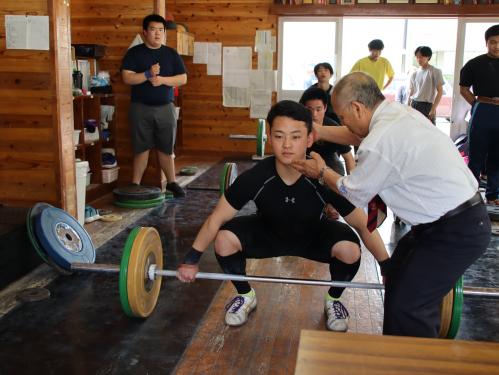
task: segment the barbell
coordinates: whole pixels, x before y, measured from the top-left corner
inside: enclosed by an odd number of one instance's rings
[[[95,249],[88,233],[75,219],[64,211],[44,203],[38,203],[28,212],[27,224],[29,237],[34,248],[43,260],[58,271],[67,275],[74,271],[113,273],[119,273],[119,295],[122,308],[127,316],[137,318],[146,318],[154,311],[160,292],[162,277],[176,277],[177,270],[163,270],[163,248],[158,231],[151,227],[135,227],[126,238],[120,265],[95,263]],[[444,297],[441,307],[441,324],[440,337],[454,338],[459,328],[463,299],[463,295],[472,295],[499,298],[499,290],[492,288],[462,287],[462,279],[459,279],[454,288]],[[200,279],[265,282],[364,289],[384,289],[383,284],[272,277],[199,272],[195,278]]]
[[[265,158],[265,144],[267,140],[266,129],[266,125],[265,119],[259,119],[257,127],[257,134],[255,135],[234,134],[230,134],[229,137],[230,139],[245,140],[256,140],[256,155],[252,156],[254,160],[259,160]]]

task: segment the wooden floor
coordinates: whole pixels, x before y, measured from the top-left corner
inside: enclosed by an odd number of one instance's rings
[[[224,324],[225,306],[235,294],[231,283],[225,282],[220,288],[176,368],[176,374],[294,374],[301,329],[326,331],[323,307],[327,287],[317,287],[293,285],[253,283],[258,299],[258,306],[246,324],[237,328],[229,327]],[[380,335],[382,327],[382,296],[380,291],[347,289],[341,298],[350,313],[350,332]],[[253,275],[261,275],[298,278],[329,279],[328,265],[290,257],[249,261],[247,273]],[[85,225],[85,229],[89,232],[98,251],[100,246],[150,212],[150,209],[128,210],[112,206],[112,197],[108,196],[95,204],[95,208],[104,208],[124,216],[122,221],[111,223],[99,221]],[[15,296],[17,291],[31,287],[44,287],[57,276],[47,265],[42,265],[24,278],[0,292],[0,317],[16,306]],[[177,170],[187,165],[195,165],[200,169],[196,177],[179,177],[178,181],[183,187],[220,160],[220,157],[192,155],[179,157],[176,161]],[[370,253],[363,249],[361,267],[354,281],[365,282],[380,282],[376,264]],[[391,223],[385,223],[380,229],[385,242],[389,242]]]
[[[224,322],[225,305],[232,298],[234,291],[231,283],[225,282],[214,299],[197,332],[176,369],[176,374],[294,374],[299,337],[301,329],[325,330],[324,297],[328,288],[279,284],[254,283],[258,301],[257,309],[252,313],[247,324],[236,328],[226,326]],[[341,299],[350,311],[350,331],[381,335],[382,323],[382,300],[380,291],[346,289]],[[329,279],[329,270],[327,265],[291,257],[249,261],[247,274],[300,278]],[[354,281],[361,282],[378,282],[374,260],[370,253],[363,250],[361,268]]]

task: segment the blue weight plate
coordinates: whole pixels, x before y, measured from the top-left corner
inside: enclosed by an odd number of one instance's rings
[[[41,259],[54,269],[60,274],[65,275],[69,275],[72,273],[66,270],[59,266],[53,261],[42,247],[37,238],[35,231],[35,217],[39,215],[43,210],[49,207],[54,207],[49,204],[41,202],[36,204],[29,210],[27,215],[26,222],[28,237],[32,245]]]
[[[56,264],[67,270],[71,270],[71,263],[94,263],[96,254],[94,246],[89,235],[81,225],[70,215],[61,209],[53,207],[50,207],[43,210],[35,219],[35,231],[38,239],[43,248]]]

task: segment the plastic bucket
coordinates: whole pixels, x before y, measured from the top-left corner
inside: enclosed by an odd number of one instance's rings
[[[83,225],[85,217],[85,202],[86,188],[87,174],[89,169],[89,165],[88,161],[76,161],[76,182],[77,204],[77,218],[79,223]]]

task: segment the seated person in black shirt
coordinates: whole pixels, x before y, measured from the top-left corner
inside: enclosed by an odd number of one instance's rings
[[[198,263],[203,252],[213,240],[217,259],[223,271],[232,274],[245,274],[246,258],[265,258],[285,256],[297,256],[329,264],[332,281],[351,281],[357,272],[360,262],[360,241],[354,231],[347,225],[341,222],[327,220],[323,214],[324,205],[331,202],[346,220],[356,231],[370,252],[381,262],[389,257],[377,230],[371,233],[367,230],[367,217],[363,210],[355,207],[344,198],[322,185],[323,181],[307,178],[292,167],[292,160],[306,157],[306,150],[312,143],[312,120],[309,110],[294,101],[281,101],[272,107],[267,118],[270,129],[270,141],[275,155],[263,160],[239,176],[220,199],[215,209],[202,226],[191,248],[178,269],[178,278],[185,282],[194,282],[198,268]],[[257,303],[255,291],[248,282],[233,281],[237,294],[229,304],[225,316],[226,325],[237,326],[244,324]],[[345,288],[331,287],[325,297],[325,309],[327,316],[327,329],[345,332],[348,328],[348,311],[339,299]],[[238,211],[249,201],[253,201],[257,208],[257,214],[235,217]]]

